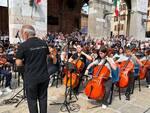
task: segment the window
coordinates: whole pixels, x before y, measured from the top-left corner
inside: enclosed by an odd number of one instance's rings
[[[120,24],[118,24],[118,29],[117,29],[119,32],[120,28]]]
[[[114,16],[114,22],[118,21],[118,17]]]
[[[150,0],[148,0],[148,7],[150,7]]]
[[[122,11],[122,5],[120,3],[120,11]]]
[[[123,4],[123,10],[126,10],[126,4]]]
[[[149,15],[150,11],[148,9],[147,15],[150,16],[150,13]]]
[[[122,23],[121,25],[121,30],[125,29],[124,28],[124,25]]]
[[[118,17],[116,15],[114,18],[116,23],[117,20],[118,22]]]
[[[116,24],[114,27],[114,31],[116,31]]]

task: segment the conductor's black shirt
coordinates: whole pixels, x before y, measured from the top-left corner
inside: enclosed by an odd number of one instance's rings
[[[24,62],[25,70],[24,75],[24,79],[26,84],[30,84],[40,82],[44,82],[44,81],[49,79],[49,77],[47,69],[47,56],[49,53],[48,47],[45,41],[42,40],[35,37],[31,37],[33,38],[30,38],[26,41],[21,44],[20,45],[17,51],[16,58],[18,59],[22,59]]]

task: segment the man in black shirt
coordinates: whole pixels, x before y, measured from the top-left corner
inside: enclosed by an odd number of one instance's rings
[[[24,66],[24,78],[25,90],[26,92],[28,105],[30,113],[38,113],[37,100],[39,101],[39,105],[40,113],[47,113],[47,90],[49,82],[49,77],[47,69],[47,56],[49,53],[48,47],[45,41],[42,40],[36,37],[35,36],[35,29],[30,25],[24,25],[21,30],[21,34],[24,41],[25,40],[19,47],[16,56],[16,64],[19,68],[19,66]]]

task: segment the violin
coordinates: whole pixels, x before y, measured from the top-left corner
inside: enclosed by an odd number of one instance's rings
[[[4,55],[0,55],[0,65],[5,65],[7,62],[6,56]]]

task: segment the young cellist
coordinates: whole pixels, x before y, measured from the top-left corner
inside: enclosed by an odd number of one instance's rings
[[[132,63],[135,65],[133,66],[138,65],[142,66],[142,64],[140,60],[134,55],[136,54],[133,54],[132,49],[133,51],[133,47],[127,47],[126,46],[125,51],[124,55],[123,52],[120,56],[120,57],[116,62],[120,63],[119,62],[127,61],[128,63],[128,60],[132,62]],[[124,72],[125,75],[128,75],[129,79],[129,80],[126,91],[125,96],[126,96],[126,100],[130,100],[130,96],[133,89],[134,79],[134,68],[131,70],[127,73],[126,74],[127,71]]]
[[[83,76],[86,68],[86,66],[85,68],[87,59],[88,61],[92,61],[92,57],[84,52],[83,50],[83,46],[79,43],[77,43],[76,48],[76,52],[69,58],[69,62],[75,65],[76,65],[77,61],[80,60],[84,65],[82,70],[80,70],[79,77],[79,84],[77,85],[78,86],[73,89],[74,91],[74,93],[79,94],[79,87],[82,80],[82,74]]]
[[[112,69],[115,70],[117,69],[116,65],[113,59],[107,56],[108,50],[106,46],[101,46],[99,50],[98,51],[98,58],[96,60],[89,64],[85,72],[85,75],[88,75],[89,69],[94,66],[98,65],[102,65],[103,63],[110,71],[111,72]],[[110,93],[112,86],[113,83],[111,74],[110,72],[109,78],[106,80],[104,84],[105,88],[105,94],[102,101],[102,108],[105,109],[106,109],[108,105],[108,101],[110,96]],[[104,64],[105,60],[107,62]]]
[[[143,66],[146,70],[144,71],[146,71],[146,75],[144,76],[146,76],[147,88],[149,88],[150,90],[150,48],[148,48],[144,51],[144,55],[145,55],[141,60],[141,61],[145,61],[143,65]]]

